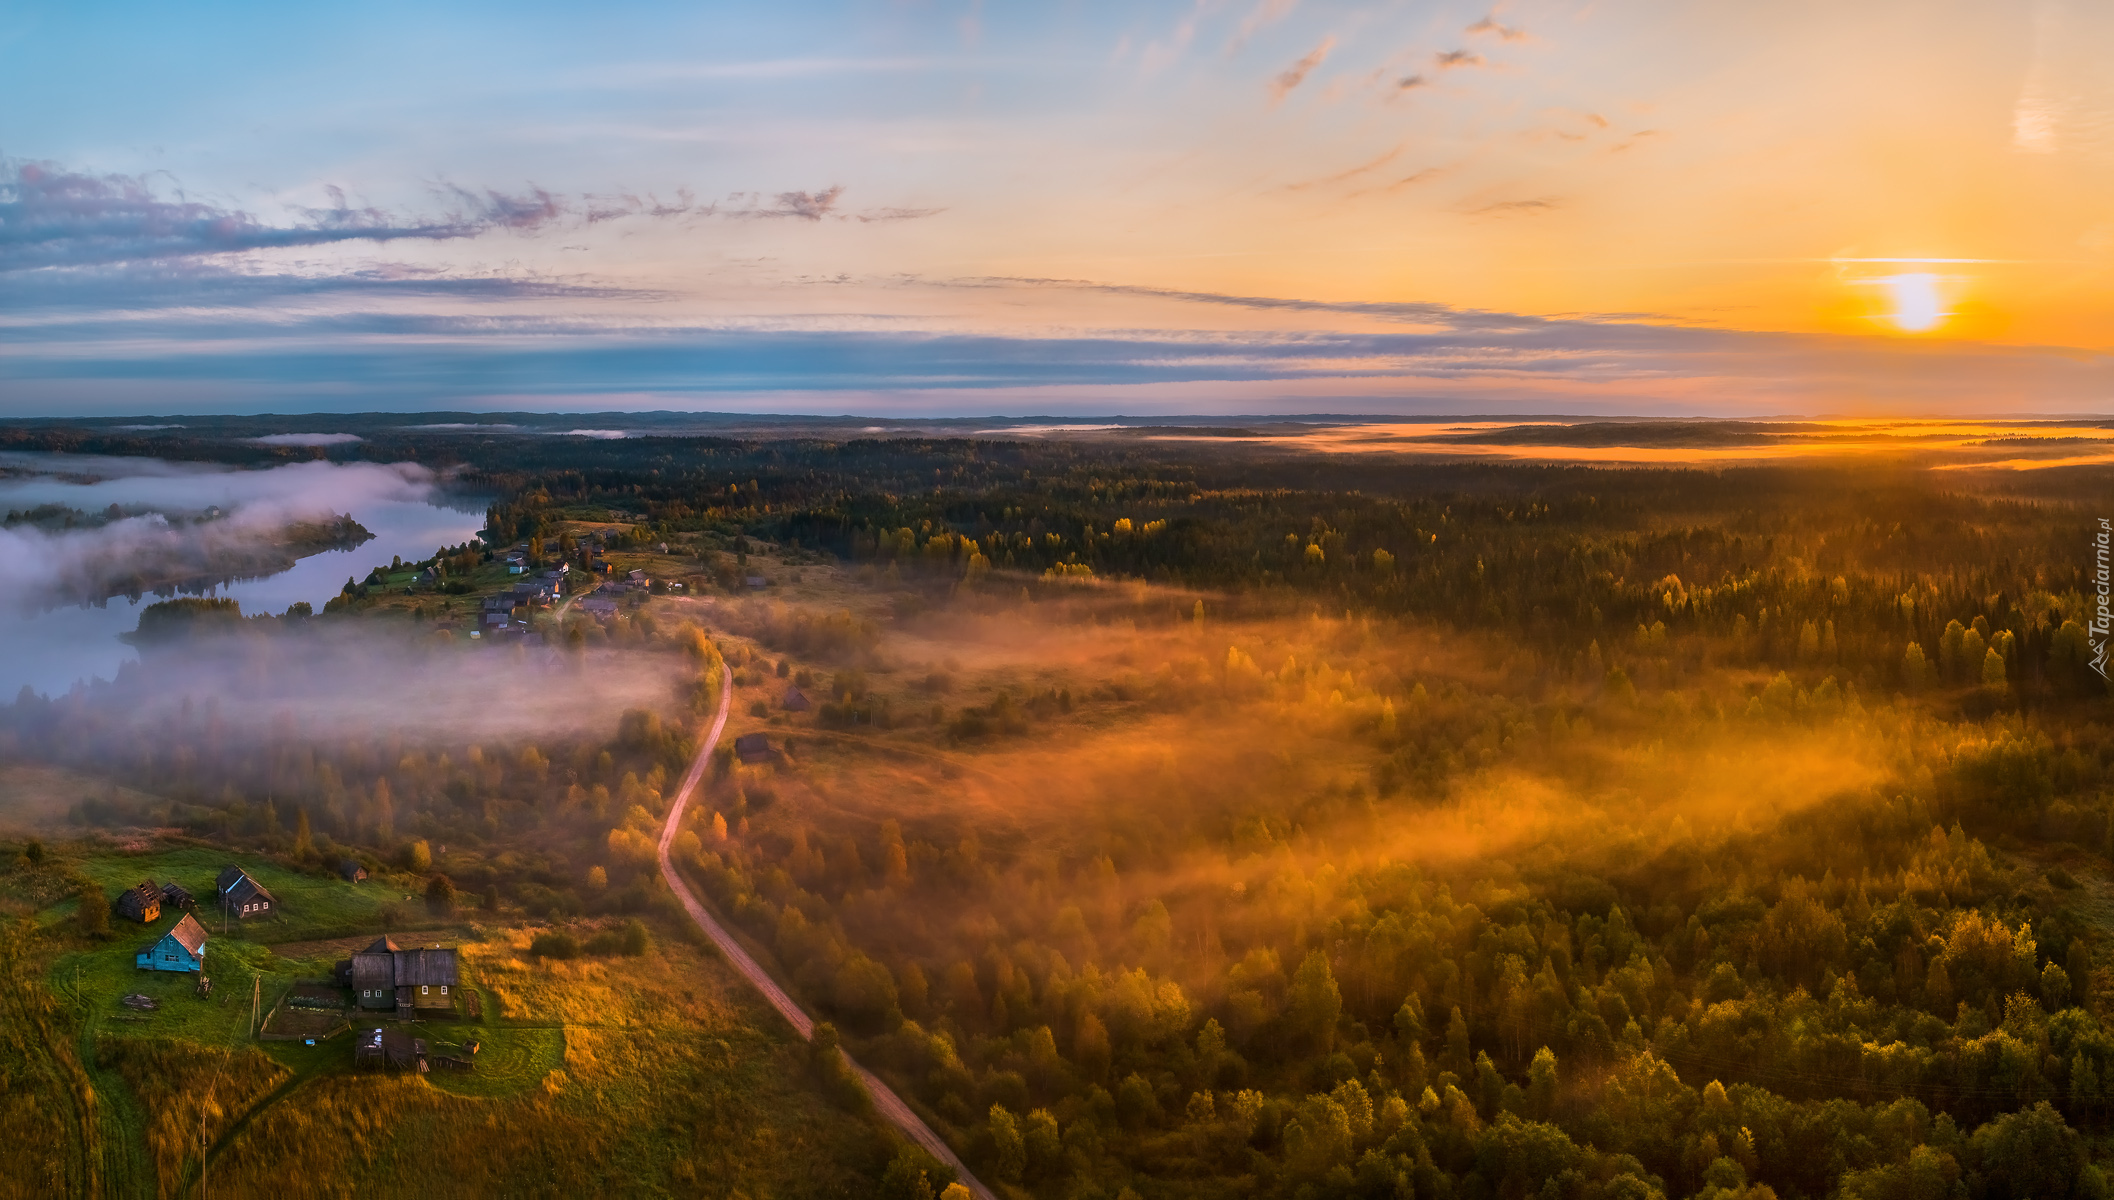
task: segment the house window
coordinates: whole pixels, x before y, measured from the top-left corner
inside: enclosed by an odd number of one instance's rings
[[[425,985],[421,985],[420,991],[422,996],[429,993],[429,987]]]
[[[447,985],[441,985],[441,994],[446,995],[448,990]]]

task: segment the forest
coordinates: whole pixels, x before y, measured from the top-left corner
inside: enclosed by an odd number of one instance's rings
[[[2097,633],[2095,470],[1950,471],[1910,454],[1764,465],[1618,468],[1304,452],[1194,441],[824,437],[423,438],[414,457],[494,496],[484,543],[588,570],[599,555],[653,577],[611,614],[552,609],[511,645],[471,643],[434,599],[386,599],[418,564],[389,564],[314,615],[173,621],[118,679],[0,707],[0,758],[107,780],[55,818],[51,840],[124,829],[247,851],[316,875],[347,855],[552,939],[632,921],[667,940],[686,922],[654,858],[676,782],[701,748],[712,764],[673,848],[677,868],[779,981],[943,1136],[982,1183],[1005,1197],[1845,1198],[2106,1196],[2114,1141],[2114,749]],[[932,1200],[947,1171],[910,1153],[869,1159],[874,1195]],[[95,433],[7,430],[12,448],[124,451]],[[389,676],[430,702],[410,713],[337,701]],[[733,716],[716,748],[699,742],[725,669]],[[429,563],[471,579],[481,552],[442,546]],[[859,1088],[821,1067],[817,1087],[856,1114]],[[25,836],[3,847],[19,877],[36,876]],[[736,755],[738,734],[763,734],[769,755]],[[335,454],[402,453],[380,436]]]

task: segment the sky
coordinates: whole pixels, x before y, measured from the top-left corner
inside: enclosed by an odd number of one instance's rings
[[[363,410],[693,410],[894,415],[1419,413],[1801,415],[2101,413],[2114,376],[2114,7],[2061,0],[1318,4],[1315,0],[698,4],[77,5],[17,0],[0,8],[0,416]]]

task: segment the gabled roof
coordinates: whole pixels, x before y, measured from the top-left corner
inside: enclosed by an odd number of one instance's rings
[[[162,891],[150,878],[121,893],[116,903],[119,910],[129,915],[137,915],[159,910],[163,897]]]
[[[362,991],[391,988],[395,985],[394,955],[389,952],[357,952],[351,960],[350,975],[351,986]]]
[[[418,950],[400,951],[395,955],[396,983],[400,986],[437,985],[455,985],[458,981],[456,950],[432,948]]]
[[[208,937],[207,930],[192,916],[186,913],[164,937],[176,940],[180,944],[194,957],[200,957]]]
[[[245,873],[238,873],[238,877],[233,883],[222,886],[222,898],[233,904],[246,903],[256,899],[269,900],[277,900],[271,892]]]
[[[239,867],[231,865],[224,868],[216,878],[216,887],[218,891],[225,892],[234,882],[246,877],[246,873]]]
[[[391,938],[385,935],[366,948],[366,953],[393,953],[401,949]]]
[[[735,749],[738,756],[745,762],[753,762],[769,758],[772,752],[767,735],[759,732],[743,735],[735,739]]]

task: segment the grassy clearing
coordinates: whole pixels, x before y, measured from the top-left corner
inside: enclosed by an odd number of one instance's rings
[[[142,1111],[145,1142],[151,1159],[157,1196],[174,1196],[197,1169],[201,1143],[216,1143],[245,1112],[293,1074],[286,1066],[250,1045],[208,1046],[185,1040],[104,1036],[97,1045],[97,1066],[119,1076]]]
[[[471,1194],[560,1195],[584,1188],[629,1195],[868,1196],[888,1153],[888,1141],[871,1127],[828,1106],[805,1081],[803,1048],[715,961],[679,942],[644,958],[541,964],[525,958],[531,931],[506,929],[462,947],[466,966],[500,1005],[486,1004],[490,1023],[425,1023],[414,1029],[431,1041],[482,1041],[473,1072],[435,1071],[423,1078],[329,1071],[254,1118],[214,1163],[214,1179],[244,1194],[285,1192],[338,1197],[442,1187]]]
[[[561,1028],[499,1028],[473,1031],[453,1028],[435,1031],[437,1038],[455,1042],[475,1038],[481,1043],[474,1071],[433,1070],[428,1081],[438,1089],[458,1095],[489,1098],[517,1096],[540,1088],[553,1071],[563,1070],[567,1052],[567,1031]]]
[[[218,937],[222,928],[221,916],[213,907],[217,874],[228,865],[240,866],[277,897],[282,910],[272,917],[243,922],[228,919],[227,931],[254,942],[278,942],[327,936],[353,928],[381,928],[384,905],[407,903],[408,889],[394,887],[386,879],[357,884],[305,874],[259,857],[203,847],[156,847],[137,852],[93,854],[78,861],[79,872],[97,881],[111,897],[147,878],[181,884],[198,898],[200,920]],[[113,924],[123,929],[128,923],[119,920]]]

